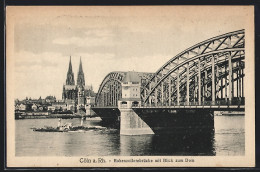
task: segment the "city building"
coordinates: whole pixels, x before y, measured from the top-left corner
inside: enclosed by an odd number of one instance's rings
[[[19,110],[22,111],[24,111],[28,109],[28,106],[25,104],[20,104],[19,106]]]
[[[53,105],[50,107],[54,107],[55,110],[64,111],[68,110],[67,109],[67,106],[65,102],[56,102],[51,104]]]
[[[122,97],[119,101],[120,107],[127,107],[129,108],[133,106],[137,106],[141,104],[140,92],[141,84],[141,77],[138,75],[142,75],[140,73],[132,71],[128,71],[122,83]]]
[[[56,109],[56,107],[54,106],[48,106],[48,111],[55,111]]]
[[[76,112],[81,109],[85,109],[85,108],[87,101],[90,102],[88,97],[94,97],[95,95],[93,91],[92,86],[89,86],[85,85],[85,79],[82,64],[81,58],[80,60],[79,69],[77,75],[77,82],[75,83],[74,75],[71,62],[71,56],[70,58],[69,65],[67,75],[66,82],[63,86],[62,99],[66,104],[67,105],[67,109],[73,112]]]
[[[31,108],[33,111],[37,111],[38,107],[37,104],[34,103],[31,107]]]
[[[27,97],[23,100],[15,99],[15,110],[17,113],[22,112],[29,112],[33,113],[38,112],[45,112],[62,113],[70,111],[69,113],[73,112],[74,113],[81,113],[85,115],[87,107],[90,111],[91,106],[95,105],[95,94],[93,90],[92,85],[85,85],[85,78],[83,70],[81,58],[80,60],[79,69],[77,75],[77,82],[75,83],[74,75],[71,62],[71,58],[70,58],[68,70],[65,84],[63,86],[62,96],[62,100],[57,100],[55,96],[49,95],[45,99],[40,97],[37,99],[32,99],[31,97]]]
[[[56,102],[56,97],[54,96],[47,96],[45,99],[46,104],[47,103],[51,103]]]

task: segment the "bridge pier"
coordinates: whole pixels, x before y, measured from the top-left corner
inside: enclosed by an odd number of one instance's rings
[[[122,83],[122,97],[118,102],[118,108],[120,112],[120,134],[123,135],[141,135],[154,134],[154,133],[150,127],[133,111],[132,107],[136,107],[141,105],[141,101],[140,94],[141,83],[140,76],[135,72],[128,72]],[[150,101],[149,99],[149,103],[151,103]],[[157,99],[157,97],[154,98]]]
[[[149,135],[154,134],[154,133],[150,127],[130,108],[121,108],[119,109],[120,111],[120,135]]]

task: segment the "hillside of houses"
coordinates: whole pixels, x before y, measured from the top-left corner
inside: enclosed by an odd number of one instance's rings
[[[46,96],[48,97],[42,99],[41,97],[38,99],[25,98],[24,100],[20,100],[16,99],[15,102],[15,118],[17,119],[25,117],[33,116],[44,117],[50,116],[54,117],[58,117],[60,113],[62,116],[67,115],[77,115],[74,109],[71,109],[69,105],[64,102],[66,101],[61,100],[57,100],[55,96]],[[89,106],[94,105],[95,99],[94,97],[88,97],[86,101],[86,107],[91,107]]]

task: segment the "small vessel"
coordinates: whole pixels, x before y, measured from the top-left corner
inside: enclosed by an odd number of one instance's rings
[[[72,123],[66,123],[63,125],[61,125],[61,119],[59,118],[58,126],[56,128],[49,126],[44,126],[44,128],[34,128],[36,127],[30,128],[34,130],[32,131],[43,132],[77,132],[75,131],[80,132],[82,132],[90,130],[102,130],[106,129],[106,127],[96,126],[87,127],[83,126],[83,119],[82,117],[81,124],[80,126],[73,126]]]
[[[62,125],[59,126],[55,128],[51,126],[44,126],[44,128],[33,128],[32,127],[33,131],[44,132],[65,132],[69,131],[72,125],[71,123],[66,123],[66,124],[62,126]]]
[[[44,132],[64,132],[69,131],[64,129],[65,130],[61,130],[57,127],[58,128],[50,127],[46,127],[44,128],[37,128],[33,129],[33,131]]]

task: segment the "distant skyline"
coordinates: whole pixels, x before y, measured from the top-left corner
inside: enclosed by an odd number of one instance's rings
[[[14,48],[13,57],[6,57],[14,59],[15,69],[15,98],[22,99],[26,97],[37,98],[52,95],[58,99],[62,99],[62,87],[66,80],[66,76],[68,68],[70,56],[71,56],[75,81],[76,82],[80,58],[81,56],[83,69],[85,76],[86,85],[91,85],[96,93],[104,77],[111,71],[120,71],[156,72],[160,67],[173,57],[184,50],[197,43],[218,35],[237,30],[244,29],[245,23],[243,8],[238,6],[232,6],[197,7],[187,6],[184,8],[179,6],[167,7],[138,7],[15,7],[19,11],[13,14],[14,30]],[[233,11],[232,16],[227,16],[226,11]]]

